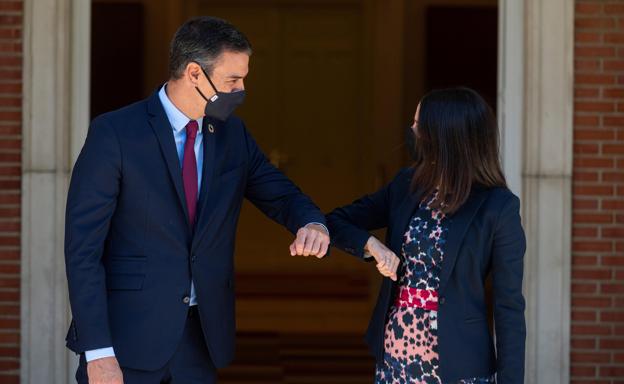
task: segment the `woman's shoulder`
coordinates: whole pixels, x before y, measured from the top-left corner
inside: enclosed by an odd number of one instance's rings
[[[520,205],[520,200],[518,196],[506,186],[499,186],[497,187],[481,188],[482,191],[487,194],[487,205],[493,209],[497,210],[501,210],[507,207],[511,206]]]
[[[403,186],[409,186],[411,183],[414,173],[414,168],[415,167],[411,166],[409,167],[405,167],[400,169],[396,174],[391,182],[391,184]]]
[[[386,191],[392,196],[398,195],[403,196],[410,192],[411,185],[414,172],[413,167],[406,167],[399,170],[385,187]]]
[[[493,187],[476,187],[484,190],[491,196],[504,199],[509,199],[513,197],[517,197],[514,192],[513,192],[506,186],[495,186]]]

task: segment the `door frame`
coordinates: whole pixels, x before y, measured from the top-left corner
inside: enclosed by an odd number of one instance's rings
[[[525,271],[525,292],[527,300],[527,382],[567,383],[569,378],[570,310],[570,284],[573,60],[573,1],[499,0],[499,121],[502,132],[503,163],[512,190],[523,198],[522,212],[528,243]],[[63,215],[68,181],[72,166],[86,135],[88,124],[90,61],[90,2],[79,0],[24,0],[23,135],[21,334],[21,383],[57,382],[71,383],[77,359],[64,348],[64,335],[69,319],[69,308],[63,260]],[[370,22],[377,27],[387,15],[401,15],[406,0],[363,0],[370,13]],[[376,129],[370,142],[397,143],[402,139],[386,134],[388,111],[378,107],[371,112]],[[383,51],[383,40],[389,36],[402,39],[403,22],[388,30],[375,29],[369,38],[372,46]],[[371,94],[401,99],[401,84],[389,90],[383,81],[372,79]],[[371,164],[371,172],[379,172],[379,182],[387,178],[383,166],[397,168],[402,158],[398,156]],[[372,64],[378,71],[402,73],[402,59],[391,65],[381,55]],[[401,119],[402,103],[398,102],[393,119]],[[385,101],[392,109],[392,101]]]
[[[574,1],[570,0],[500,0],[501,21],[499,25],[501,40],[499,109],[502,113],[500,119],[503,135],[504,164],[512,189],[522,197],[522,217],[527,239],[524,288],[527,305],[527,313],[526,383],[568,383],[570,366],[571,268],[571,242],[573,125]]]
[[[71,383],[77,364],[77,357],[65,348],[65,336],[70,316],[63,252],[64,246],[64,214],[70,171],[84,142],[89,122],[90,30],[90,1],[74,0],[24,0],[23,43],[23,116],[21,246],[21,343],[20,369],[21,383]]]

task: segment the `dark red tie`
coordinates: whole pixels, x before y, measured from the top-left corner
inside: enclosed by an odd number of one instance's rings
[[[182,171],[185,194],[191,228],[193,228],[195,223],[198,189],[198,180],[197,165],[194,148],[198,129],[198,122],[192,119],[186,126],[186,132],[187,136],[184,148],[183,162]]]

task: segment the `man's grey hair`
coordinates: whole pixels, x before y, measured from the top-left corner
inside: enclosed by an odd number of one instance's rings
[[[213,72],[215,64],[224,51],[241,52],[251,55],[252,51],[251,45],[245,35],[227,21],[213,17],[204,16],[190,19],[178,29],[171,42],[169,56],[169,74],[171,79],[179,79],[190,62],[197,62],[210,76]]]

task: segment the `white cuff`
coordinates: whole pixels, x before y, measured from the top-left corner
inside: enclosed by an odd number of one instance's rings
[[[327,227],[324,224],[316,222],[311,222],[305,225],[305,227],[306,227],[310,225],[318,225],[322,227],[323,227],[327,234],[328,235],[329,235],[329,231]]]
[[[107,357],[115,357],[115,355],[113,347],[106,347],[108,348],[103,348],[94,350],[90,350],[85,352],[85,358],[87,362]]]

